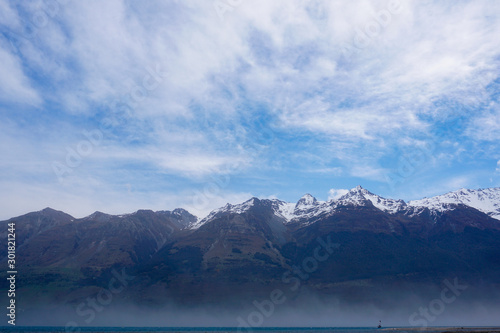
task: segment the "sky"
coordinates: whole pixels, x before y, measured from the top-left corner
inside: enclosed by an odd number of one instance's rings
[[[337,1],[302,0],[104,1],[50,0],[0,1],[0,220],[49,207],[83,218],[96,210],[112,214],[128,213],[141,209],[166,210],[182,207],[200,217],[227,203],[240,203],[254,196],[295,202],[306,192],[321,200],[335,198],[358,185],[384,197],[409,200],[442,194],[460,188],[500,187],[500,1],[361,0]]]

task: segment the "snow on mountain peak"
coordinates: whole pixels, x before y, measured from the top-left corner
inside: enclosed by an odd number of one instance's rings
[[[266,205],[270,204],[276,216],[283,218],[285,224],[294,221],[299,221],[310,224],[317,217],[326,214],[333,214],[340,206],[364,206],[372,204],[376,208],[384,212],[392,214],[412,212],[412,215],[418,214],[427,208],[435,212],[455,209],[457,204],[462,204],[476,209],[500,221],[500,188],[494,188],[474,190],[462,189],[435,197],[411,201],[407,204],[404,200],[387,199],[372,193],[358,185],[338,199],[333,199],[327,202],[319,201],[310,194],[306,194],[299,199],[297,203],[291,203],[275,199],[270,200],[266,199],[260,200],[254,197],[240,204],[228,204],[211,212],[208,216],[192,224],[189,229],[195,229],[222,213],[231,213],[240,214],[245,212],[259,202]]]
[[[221,213],[231,213],[240,214],[246,211],[252,207],[258,199],[254,197],[240,204],[235,204],[235,205],[228,203],[224,206],[220,208],[214,210],[209,213],[209,215],[202,219],[200,219],[189,227],[191,229],[196,229],[215,217],[217,215]]]
[[[365,205],[369,200],[374,206],[382,211],[390,213],[395,213],[405,208],[406,204],[403,200],[399,200],[389,199],[384,198],[372,193],[358,185],[358,186],[352,189],[346,194],[341,197],[337,200],[338,204],[347,205],[345,204],[361,206]]]
[[[240,204],[232,205],[233,204],[228,204],[224,207],[223,211],[227,211],[233,213],[240,214],[246,211],[256,204],[255,203],[258,199],[254,197],[252,197],[252,198]]]
[[[449,192],[445,194],[433,197],[410,201],[407,205],[417,207],[426,207],[433,210],[442,211],[453,209],[453,205],[462,204],[476,209],[488,215],[493,218],[500,220],[500,188],[492,188],[473,190],[463,188],[456,191]]]
[[[346,204],[363,205],[366,200],[369,200],[364,196],[371,193],[369,192],[358,185],[357,187],[353,188],[347,193],[341,196],[338,200],[334,200],[340,203]]]
[[[311,194],[308,193],[306,194],[300,198],[296,205],[296,208],[300,209],[302,208],[316,205],[318,202],[316,198],[311,195]]]
[[[325,206],[326,202],[319,202],[316,198],[308,193],[301,197],[294,207],[293,214],[292,218],[301,218],[311,216],[316,214],[322,210],[322,206]]]

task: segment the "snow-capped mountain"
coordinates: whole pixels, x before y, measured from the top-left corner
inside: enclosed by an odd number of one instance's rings
[[[227,203],[226,205],[211,212],[205,218],[199,219],[194,223],[190,225],[189,229],[197,229],[201,226],[207,222],[224,213],[228,213],[241,214],[243,213],[253,206],[257,198],[252,198],[240,204],[235,204],[235,205]]]
[[[293,213],[288,217],[287,222],[288,223],[295,219],[304,219],[319,215],[323,212],[330,210],[328,203],[323,201],[319,201],[314,197],[311,194],[307,193],[299,199],[297,203],[293,207]]]
[[[406,203],[402,200],[387,199],[374,194],[365,189],[360,186],[357,186],[341,197],[335,201],[335,206],[344,205],[353,205],[357,206],[364,205],[369,201],[374,206],[382,211],[393,214],[403,210],[406,208]]]
[[[340,198],[327,201],[320,201],[308,193],[301,197],[296,204],[276,199],[262,199],[252,198],[240,204],[233,205],[229,204],[213,211],[206,217],[191,225],[189,229],[196,229],[223,213],[242,214],[252,208],[257,201],[272,208],[276,216],[282,219],[284,224],[295,222],[305,225],[313,223],[317,217],[322,217],[334,214],[341,208],[350,207],[372,206],[381,211],[392,215],[401,213],[410,216],[420,215],[427,208],[432,215],[456,209],[459,204],[474,208],[500,221],[500,188],[472,190],[463,189],[431,198],[411,201],[407,203],[400,199],[392,199],[384,198],[369,191],[358,185]]]
[[[257,203],[271,208],[275,215],[282,220],[283,224],[287,224],[294,220],[311,218],[331,209],[328,202],[318,201],[316,198],[309,194],[305,194],[297,203],[286,202],[278,199],[264,199],[252,198],[240,204],[228,204],[209,213],[209,215],[202,219],[200,219],[189,227],[191,229],[197,229],[206,223],[224,214],[243,214],[253,207]]]
[[[431,210],[442,211],[453,209],[454,205],[461,204],[474,208],[486,214],[495,219],[500,220],[500,188],[492,188],[472,190],[462,188],[462,189],[433,197],[410,201],[407,205],[418,207],[426,207]]]
[[[299,200],[296,204],[295,208],[299,210],[308,209],[317,205],[318,204],[318,200],[310,194],[308,193],[299,199]]]
[[[312,223],[316,217],[332,214],[340,207],[372,205],[384,212],[393,214],[402,211],[406,208],[406,203],[402,200],[387,199],[374,194],[365,189],[358,185],[337,200],[323,201],[319,201],[315,197],[308,193],[302,196],[297,203],[292,203],[283,201],[276,199],[262,199],[252,198],[240,204],[235,205],[229,204],[213,211],[206,217],[191,225],[190,229],[196,229],[220,215],[226,213],[241,214],[249,210],[255,204],[256,200],[272,207],[275,215],[283,219],[283,223],[300,222],[304,225]]]

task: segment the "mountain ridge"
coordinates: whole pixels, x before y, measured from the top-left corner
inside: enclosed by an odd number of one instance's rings
[[[143,211],[151,211],[157,214],[174,214],[181,215],[190,214],[189,221],[185,221],[185,227],[189,229],[196,229],[219,213],[228,212],[241,213],[252,205],[255,200],[268,200],[274,204],[276,213],[284,218],[288,224],[293,219],[309,218],[339,206],[352,205],[365,205],[369,200],[377,209],[393,214],[407,210],[421,210],[426,208],[432,211],[441,212],[452,209],[456,205],[460,204],[474,208],[500,221],[500,187],[477,189],[467,189],[463,188],[433,197],[407,201],[400,199],[385,198],[373,193],[359,185],[338,198],[325,201],[319,201],[312,195],[308,193],[304,194],[296,203],[288,202],[278,199],[261,199],[257,197],[253,197],[239,204],[228,204],[213,210],[203,218],[196,217],[183,208],[176,208],[170,211],[166,210],[155,211],[143,209],[130,213],[114,215],[98,211],[81,218],[76,218],[62,211],[47,207],[39,211],[27,213],[21,216],[38,212],[48,214],[65,214],[73,220],[83,220],[97,218],[106,220],[112,217],[124,217]]]
[[[298,279],[306,292],[321,295],[333,295],[350,300],[370,297],[383,302],[382,290],[390,290],[397,294],[402,289],[423,291],[438,288],[443,279],[458,277],[471,285],[483,286],[489,291],[496,290],[500,275],[500,221],[477,209],[463,204],[479,196],[476,189],[450,196],[447,203],[441,198],[412,205],[400,200],[386,199],[358,186],[336,200],[319,201],[307,193],[294,204],[276,199],[259,199],[255,197],[236,205],[228,204],[212,212],[201,220],[183,209],[162,211],[140,210],[130,214],[114,215],[97,212],[79,219],[65,213],[48,208],[1,222],[0,237],[7,238],[7,223],[16,222],[16,268],[23,272],[19,279],[19,293],[30,305],[45,299],[51,302],[77,305],[106,286],[115,272],[126,269],[128,273],[137,277],[119,298],[144,304],[163,304],[171,300],[187,304],[237,302],[251,301],[258,297],[265,297],[275,288],[288,288],[287,284]],[[493,189],[481,202],[494,201],[484,207],[495,207],[497,189]],[[7,253],[4,248],[0,254],[0,263],[6,264]],[[0,271],[0,289],[7,287],[7,281]],[[324,253],[317,253],[319,244],[329,256],[327,261]]]

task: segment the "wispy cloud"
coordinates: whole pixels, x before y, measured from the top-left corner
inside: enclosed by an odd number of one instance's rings
[[[249,193],[267,194],[284,193],[293,201],[298,192],[326,193],[333,183],[345,188],[369,184],[372,191],[396,197],[404,191],[399,187],[388,193],[385,176],[398,171],[402,159],[412,160],[412,153],[425,145],[434,147],[421,163],[412,162],[416,171],[403,177],[397,186],[424,187],[440,179],[462,186],[491,183],[491,163],[496,163],[500,130],[498,107],[498,79],[500,44],[500,4],[492,1],[457,2],[379,1],[322,2],[318,1],[245,1],[225,12],[222,18],[211,1],[175,2],[150,1],[141,5],[124,1],[59,2],[55,8],[43,0],[25,3],[0,2],[0,114],[3,131],[0,154],[11,159],[0,164],[2,173],[16,176],[8,185],[20,188],[37,186],[37,193],[55,193],[61,185],[76,201],[92,194],[111,207],[115,199],[91,188],[141,188],[142,198],[168,197],[172,205],[190,201],[188,194],[220,174],[233,176],[221,200]],[[64,164],[69,151],[86,140],[83,131],[102,131],[102,142],[74,168],[62,186],[51,168],[54,161]],[[454,181],[473,169],[486,170],[490,171],[473,180]],[[90,192],[80,192],[69,185],[87,182]],[[68,202],[49,195],[52,206],[68,206]],[[39,205],[34,196],[26,207]],[[18,189],[19,197],[10,200],[23,201],[23,191]],[[10,204],[1,206],[8,217]],[[212,201],[212,208],[219,204],[219,199]]]
[[[347,189],[330,189],[328,193],[328,200],[335,200],[348,193],[350,191]]]
[[[0,62],[2,65],[0,68],[0,100],[21,104],[26,104],[29,106],[38,106],[42,101],[37,91],[32,86],[29,77],[24,73],[22,61],[17,55],[10,52],[8,42],[4,41],[0,41]]]

